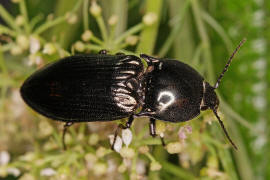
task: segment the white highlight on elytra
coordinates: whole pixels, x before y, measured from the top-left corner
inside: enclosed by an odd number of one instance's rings
[[[162,91],[164,92],[160,92],[160,93],[157,100],[159,101],[159,105],[161,106],[160,110],[162,111],[172,104],[175,100],[175,98],[172,92],[168,91]],[[165,96],[169,97],[169,101],[165,103],[164,102],[160,102],[161,99],[167,97]]]

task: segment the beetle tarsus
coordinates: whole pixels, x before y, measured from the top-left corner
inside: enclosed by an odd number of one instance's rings
[[[164,148],[166,145],[164,138],[165,137],[160,135],[161,143]]]
[[[66,150],[67,148],[65,142],[65,136],[68,129],[72,124],[73,126],[73,122],[66,122],[64,125],[63,133],[62,138],[63,149]]]
[[[154,118],[150,118],[149,128],[150,134],[152,137],[156,137],[156,120]]]

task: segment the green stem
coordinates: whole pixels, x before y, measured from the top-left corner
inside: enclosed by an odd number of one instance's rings
[[[146,152],[145,155],[149,158],[151,162],[155,162],[156,161],[154,157],[148,152]]]
[[[24,26],[25,30],[27,33],[29,35],[31,31],[29,24],[28,14],[27,11],[25,3],[25,0],[20,0],[19,7],[20,7],[20,11],[24,18]]]
[[[18,32],[14,31],[7,27],[0,24],[0,34],[3,33],[7,34],[13,37],[16,37],[17,33]]]
[[[163,170],[176,176],[180,179],[184,179],[191,180],[197,179],[194,175],[190,173],[190,172],[183,169],[178,166],[177,166],[165,161],[161,162],[160,162],[162,166],[162,170]]]
[[[221,25],[213,18],[206,12],[204,10],[202,13],[202,17],[204,20],[206,22],[219,34],[225,44],[226,47],[229,53],[231,53],[233,51],[233,47],[232,42]]]
[[[29,24],[31,30],[33,30],[37,24],[38,23],[44,18],[44,15],[42,14],[38,14],[38,15],[32,18],[30,22],[30,26]]]
[[[93,35],[92,34],[91,40],[96,43],[100,45],[103,45],[104,44],[102,40],[101,40],[97,37]]]
[[[2,18],[10,27],[19,32],[21,32],[21,28],[20,30],[19,26],[17,26],[14,19],[5,9],[1,4],[0,7],[0,15]]]
[[[205,26],[202,20],[202,16],[199,3],[198,0],[191,0],[191,3],[193,12],[199,35],[200,38],[202,42],[203,54],[203,58],[207,66],[206,70],[207,68],[206,74],[208,78],[208,82],[210,82],[210,84],[213,84],[215,80],[214,73],[213,74],[212,60],[210,43],[206,30]]]
[[[186,1],[183,7],[180,12],[181,12],[178,16],[178,21],[173,24],[175,24],[172,29],[165,42],[159,51],[158,56],[160,57],[164,57],[167,53],[172,45],[175,39],[178,35],[182,26],[183,22],[184,15],[185,15],[187,11],[190,4],[190,0]]]
[[[114,43],[118,44],[125,40],[126,37],[127,39],[127,37],[136,33],[143,29],[145,25],[142,23],[140,23],[136,25],[131,28],[130,29],[126,31],[114,41],[116,42]]]
[[[142,52],[148,54],[152,54],[154,50],[155,44],[157,37],[159,26],[160,19],[162,11],[163,0],[147,0],[146,3],[146,13],[144,14],[153,13],[157,15],[157,21],[153,24],[144,28],[140,35],[140,41],[137,47],[136,52]]]
[[[89,27],[88,22],[89,22],[88,18],[88,14],[89,0],[84,0],[83,7],[83,21],[84,29],[85,31],[89,29]]]
[[[51,21],[48,21],[44,23],[44,24],[40,26],[35,30],[34,34],[38,35],[42,33],[48,29],[61,23],[65,22],[66,19],[65,16],[60,16],[62,17],[59,17]]]
[[[102,16],[100,15],[96,17],[97,22],[100,30],[101,30],[102,39],[106,42],[107,42],[108,38],[107,28],[106,28],[104,20]]]
[[[86,43],[85,48],[91,50],[99,51],[103,49],[105,49],[101,46],[89,44],[87,44]]]

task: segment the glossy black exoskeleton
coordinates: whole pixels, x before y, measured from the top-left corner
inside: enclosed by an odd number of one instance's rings
[[[41,114],[52,119],[66,122],[63,135],[63,140],[67,127],[74,123],[100,121],[110,121],[128,117],[129,118],[125,126],[120,125],[115,134],[114,145],[119,128],[130,128],[134,117],[150,117],[150,134],[155,137],[155,119],[171,122],[182,122],[190,120],[199,115],[201,110],[211,109],[218,119],[227,137],[233,146],[236,147],[230,138],[217,113],[219,102],[216,94],[214,90],[217,88],[235,53],[245,41],[243,40],[233,53],[214,87],[207,83],[201,75],[188,65],[176,60],[160,59],[143,54],[140,55],[141,58],[131,55],[118,54],[116,55],[107,55],[105,51],[101,51],[101,54],[93,55],[77,55],[68,57],[46,66],[36,72],[25,81],[21,88],[21,94],[24,100],[28,105]],[[147,67],[143,67],[142,58],[147,62]],[[161,142],[164,144],[163,137]]]

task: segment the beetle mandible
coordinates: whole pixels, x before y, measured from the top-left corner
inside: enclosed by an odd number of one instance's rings
[[[128,117],[128,120],[124,126],[120,124],[116,130],[112,147],[113,149],[119,128],[130,128],[135,117],[150,117],[150,135],[156,136],[155,123],[156,119],[175,123],[187,121],[192,119],[199,115],[202,110],[211,109],[217,118],[226,136],[234,148],[237,149],[227,132],[217,112],[219,101],[215,91],[234,56],[246,39],[243,39],[230,57],[224,69],[217,80],[216,84],[212,86],[195,70],[188,65],[177,60],[161,59],[142,54],[138,57],[119,53],[115,55],[109,55],[104,49],[98,55],[76,55],[65,58],[44,67],[32,74],[23,84],[20,90],[22,98],[32,108],[39,113],[49,118],[65,122],[63,134],[63,145],[65,150],[64,138],[68,127],[74,123],[100,121],[111,121]],[[147,62],[147,68],[143,67],[142,58]],[[163,145],[165,144],[162,135],[161,139]]]

